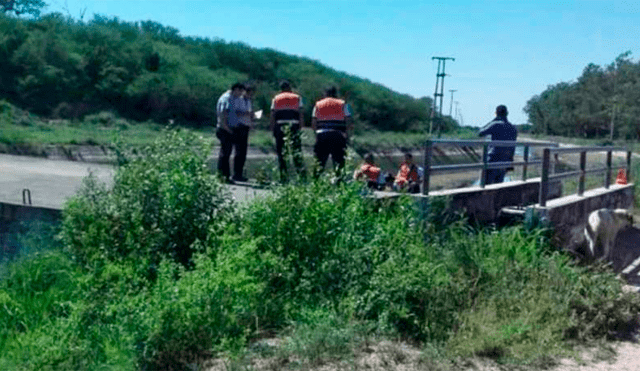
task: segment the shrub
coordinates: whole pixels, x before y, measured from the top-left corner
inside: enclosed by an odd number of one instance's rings
[[[164,257],[190,267],[190,259],[198,245],[194,242],[215,238],[229,212],[230,198],[208,170],[206,158],[210,151],[209,143],[194,134],[174,131],[169,131],[136,156],[121,154],[120,158],[121,166],[117,169],[112,189],[97,183],[95,178],[89,177],[80,193],[65,204],[61,237],[66,248],[84,264],[98,266],[104,261],[130,261],[146,276],[153,279],[158,265]]]

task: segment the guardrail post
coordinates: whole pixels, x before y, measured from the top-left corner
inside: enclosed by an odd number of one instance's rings
[[[609,187],[611,183],[612,160],[612,151],[607,151],[606,163],[607,171],[606,169],[605,180],[605,189],[609,189]]]
[[[545,208],[547,199],[548,191],[549,172],[550,162],[550,148],[543,148],[542,170],[539,197],[539,205]]]
[[[586,151],[581,151],[580,154],[580,171],[578,187],[578,196],[583,196],[585,190],[586,168]]]
[[[523,157],[524,163],[522,173],[522,181],[526,181],[527,177],[527,173],[529,153],[529,145],[525,145],[524,148],[524,152]]]
[[[30,190],[26,188],[22,190],[23,204],[26,205],[32,205],[31,194]]]
[[[422,195],[428,195],[429,192],[430,182],[431,156],[432,156],[432,146],[433,144],[431,140],[427,140],[425,144],[424,161],[424,169],[422,189]]]
[[[480,188],[485,188],[486,182],[487,163],[488,159],[488,145],[484,143],[483,150],[483,155],[482,157],[483,161],[483,165],[481,173],[480,184]]]

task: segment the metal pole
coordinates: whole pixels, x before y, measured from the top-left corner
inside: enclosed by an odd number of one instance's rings
[[[450,107],[449,116],[452,117],[453,100],[453,93],[457,91],[457,90],[450,89],[451,94]]]
[[[582,151],[581,153],[580,151],[580,171],[578,189],[578,196],[583,196],[585,188],[586,166],[586,151]]]
[[[430,182],[430,170],[431,166],[432,144],[432,140],[427,140],[425,144],[424,162],[423,187],[422,191],[423,195],[427,196],[429,192]]]
[[[480,186],[481,188],[485,188],[486,182],[486,178],[488,154],[488,146],[486,143],[483,147],[483,154],[482,158],[483,162],[483,167],[481,173]]]
[[[605,176],[605,189],[608,189],[611,183],[612,160],[612,151],[607,151],[606,164],[607,170]]]
[[[436,119],[440,119],[442,115],[443,95],[445,71],[445,66],[446,60],[450,60],[454,61],[456,59],[449,57],[432,57],[432,60],[438,60],[438,68],[435,93],[434,94],[434,99],[429,131],[429,135],[431,135],[433,130],[433,123]],[[439,115],[440,116],[436,117],[436,109],[438,97],[440,97],[440,103],[438,109]],[[442,65],[442,69],[440,68]]]
[[[529,156],[529,145],[525,145],[524,148],[524,154],[523,158],[524,162],[522,173],[522,181],[526,181],[527,177],[528,162]]]
[[[546,205],[548,190],[549,175],[550,157],[550,148],[544,148],[543,151],[542,172],[541,177],[539,197],[539,205],[544,208]]]

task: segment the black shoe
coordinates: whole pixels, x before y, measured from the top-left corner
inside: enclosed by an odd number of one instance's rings
[[[236,183],[235,182],[234,180],[230,178],[227,178],[223,180],[223,183],[232,185]]]
[[[248,180],[249,179],[243,176],[235,176],[231,179],[238,182],[247,182]]]

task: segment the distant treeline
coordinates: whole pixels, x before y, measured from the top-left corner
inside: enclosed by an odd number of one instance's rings
[[[256,87],[255,108],[268,112],[272,96],[277,93],[280,79],[289,79],[306,101],[305,114],[309,121],[313,102],[321,97],[323,87],[336,84],[341,93],[353,106],[356,122],[361,127],[398,131],[423,130],[428,127],[432,99],[427,97],[418,99],[395,92],[379,84],[331,69],[314,60],[285,54],[271,49],[256,49],[241,43],[206,38],[181,36],[177,30],[152,21],[128,22],[97,15],[91,21],[76,21],[57,12],[32,20],[0,15],[0,97],[42,116],[54,118],[77,119],[98,111],[111,110],[127,118],[142,121],[151,120],[162,123],[172,119],[181,124],[197,127],[210,125],[215,115],[215,103],[220,95],[236,81],[253,83]],[[445,131],[457,127],[456,122],[447,118],[436,128]]]
[[[593,138],[622,139],[640,139],[640,62],[633,62],[630,58],[631,52],[626,52],[617,57],[614,62],[604,68],[590,63],[576,82],[563,82],[548,87],[545,91],[529,100],[525,108],[534,132],[553,135]]]

